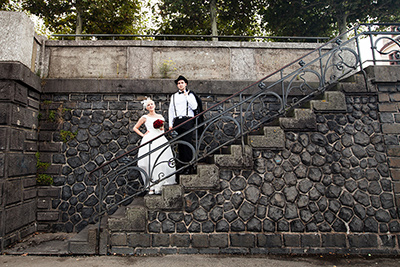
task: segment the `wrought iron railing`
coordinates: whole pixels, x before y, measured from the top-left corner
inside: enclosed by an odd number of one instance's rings
[[[400,24],[363,24],[355,27],[302,57],[207,109],[192,119],[195,123],[195,127],[180,136],[172,136],[173,129],[162,134],[151,141],[135,148],[117,157],[94,170],[90,174],[91,179],[97,182],[96,194],[99,199],[97,213],[98,217],[105,213],[113,213],[119,206],[130,203],[134,197],[144,193],[148,190],[150,185],[144,182],[152,177],[156,184],[207,158],[224,147],[235,142],[245,145],[245,136],[260,128],[264,124],[272,121],[324,91],[335,84],[340,80],[358,72],[364,73],[364,67],[368,64],[400,64]],[[193,158],[181,163],[175,156],[166,160],[172,170],[170,174],[162,173],[152,174],[151,170],[146,171],[137,165],[138,161],[156,152],[163,152],[170,146],[175,154],[177,144],[189,146],[193,153]],[[162,136],[168,137],[168,141],[139,157],[138,150],[146,145],[150,144]],[[194,132],[194,145],[180,140],[182,136]],[[362,44],[367,37],[370,47],[365,48]],[[157,157],[154,166],[165,163]],[[199,116],[204,116],[204,122],[198,123]],[[391,59],[377,56],[394,55]],[[350,36],[345,41],[343,36]],[[369,86],[366,80],[365,86]]]

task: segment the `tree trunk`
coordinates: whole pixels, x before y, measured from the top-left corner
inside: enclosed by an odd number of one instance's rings
[[[81,10],[79,6],[79,2],[80,1],[76,0],[76,13],[77,11],[76,18],[76,34],[82,34],[82,23]],[[76,37],[76,40],[81,40],[81,37]]]
[[[211,0],[210,4],[211,22],[212,36],[218,36],[217,25],[217,17],[216,4],[216,0]],[[211,39],[214,41],[218,41],[218,38],[216,37]]]
[[[344,13],[346,12],[339,12],[336,17],[337,17],[337,25],[339,32],[339,34],[342,34],[346,32],[347,30],[347,14]],[[347,34],[345,34],[340,38],[343,40],[347,40]]]

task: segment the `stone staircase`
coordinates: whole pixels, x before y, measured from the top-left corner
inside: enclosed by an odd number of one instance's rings
[[[217,154],[213,156],[212,163],[202,163],[197,166],[197,173],[189,175],[180,175],[180,185],[170,185],[162,187],[162,195],[147,195],[136,199],[129,205],[125,207],[120,207],[116,213],[104,219],[99,236],[97,226],[91,226],[79,233],[75,239],[69,242],[69,251],[74,254],[98,254],[103,255],[113,250],[110,244],[113,234],[122,232],[130,234],[132,240],[128,241],[131,245],[150,242],[147,226],[149,211],[182,211],[185,205],[184,200],[184,192],[203,190],[220,191],[220,169],[251,169],[253,165],[253,148],[267,150],[283,150],[285,146],[285,132],[295,130],[313,131],[317,128],[315,112],[335,112],[346,111],[345,95],[339,91],[326,91],[322,100],[311,100],[309,109],[294,109],[294,117],[287,117],[279,118],[279,126],[263,126],[263,134],[247,136],[247,144],[243,147],[239,145],[229,145],[226,154]],[[95,237],[100,236],[100,241]]]

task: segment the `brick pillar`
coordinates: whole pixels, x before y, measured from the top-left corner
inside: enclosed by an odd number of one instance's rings
[[[10,63],[0,62],[0,236],[1,250],[8,245],[19,240],[28,235],[36,231],[36,161],[35,154],[37,147],[38,131],[37,133],[40,84],[40,78],[34,74],[25,66],[17,62]]]

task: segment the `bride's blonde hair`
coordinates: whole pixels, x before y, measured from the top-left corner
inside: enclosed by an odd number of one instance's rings
[[[141,102],[143,106],[143,109],[147,109],[146,108],[149,102],[154,102],[151,98],[146,96],[146,99],[142,101]]]

